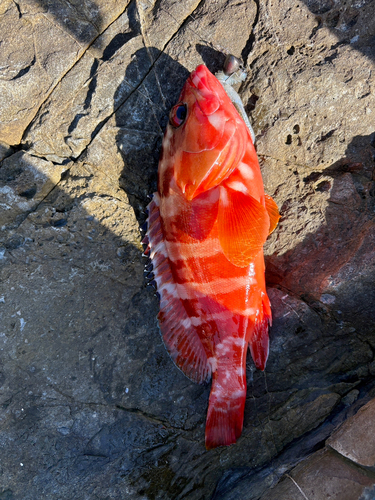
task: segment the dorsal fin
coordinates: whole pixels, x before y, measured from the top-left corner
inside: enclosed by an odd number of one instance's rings
[[[148,208],[148,229],[147,233],[148,245],[145,254],[149,255],[153,264],[153,270],[154,276],[160,296],[160,311],[158,315],[160,329],[164,343],[172,359],[179,369],[190,379],[197,383],[201,383],[209,380],[211,376],[211,366],[208,361],[206,353],[198,332],[178,295],[172,272],[171,265],[164,240],[158,204],[158,196],[156,193]]]

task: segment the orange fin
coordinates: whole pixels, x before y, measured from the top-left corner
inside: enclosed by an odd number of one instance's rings
[[[253,258],[258,254],[267,238],[270,225],[269,217],[265,207],[251,196],[239,191],[236,191],[228,187],[223,187],[220,194],[220,198],[218,216],[218,228],[220,244],[227,259],[233,264],[238,267],[244,267],[248,266]]]
[[[209,380],[211,376],[211,366],[208,361],[206,353],[196,328],[192,323],[188,314],[181,300],[178,295],[172,272],[171,266],[164,240],[159,209],[157,203],[158,198],[157,194],[148,206],[148,226],[147,233],[148,247],[144,253],[150,256],[153,267],[153,272],[160,298],[160,311],[158,315],[159,325],[164,343],[172,359],[179,369],[190,379],[197,383],[201,383]]]
[[[276,203],[271,196],[265,194],[265,203],[268,214],[270,219],[270,223],[269,234],[273,232],[277,225],[280,218],[280,216],[278,208]]]
[[[257,318],[255,323],[253,332],[250,338],[249,345],[250,351],[256,368],[263,371],[265,368],[269,352],[269,337],[268,333],[269,327],[272,323],[272,319],[269,299],[266,293],[263,298],[260,314]]]

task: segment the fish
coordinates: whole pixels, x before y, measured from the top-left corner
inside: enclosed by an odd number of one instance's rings
[[[269,351],[268,329],[272,321],[270,302],[266,291],[263,246],[268,236],[275,228],[280,217],[275,201],[264,192],[263,181],[251,133],[221,83],[202,63],[189,76],[181,92],[178,102],[172,107],[163,140],[158,169],[158,188],[148,206],[145,255],[151,259],[153,277],[160,300],[158,323],[165,346],[175,364],[188,378],[197,383],[207,383],[212,378],[205,429],[205,445],[207,450],[235,443],[242,433],[246,391],[246,359],[248,346],[255,366],[264,371]]]

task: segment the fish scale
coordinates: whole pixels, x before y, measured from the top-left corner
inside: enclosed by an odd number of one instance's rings
[[[276,205],[264,192],[259,165],[250,132],[220,83],[204,65],[200,65],[189,77],[181,93],[179,101],[172,109],[163,142],[158,174],[158,191],[149,205],[148,227],[145,241],[148,245],[146,252],[151,258],[154,277],[160,297],[159,325],[165,345],[175,364],[191,379],[201,384],[213,377],[207,416],[205,444],[208,449],[234,443],[241,434],[246,393],[246,356],[248,344],[257,369],[264,369],[268,355],[268,326],[271,321],[271,310],[265,287],[263,245],[269,233],[276,225],[279,217]]]

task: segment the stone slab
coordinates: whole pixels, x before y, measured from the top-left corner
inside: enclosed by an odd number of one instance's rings
[[[299,465],[288,474],[287,473],[274,488],[268,491],[262,496],[260,500],[321,500],[325,499],[336,500],[358,500],[370,490],[372,490],[375,484],[375,478],[371,478],[357,468],[351,465],[331,451],[325,449],[314,454]]]
[[[327,445],[334,449],[339,453],[350,460],[360,465],[368,467],[375,467],[375,399],[373,399],[359,410],[355,415],[345,422],[342,425],[327,441]]]

